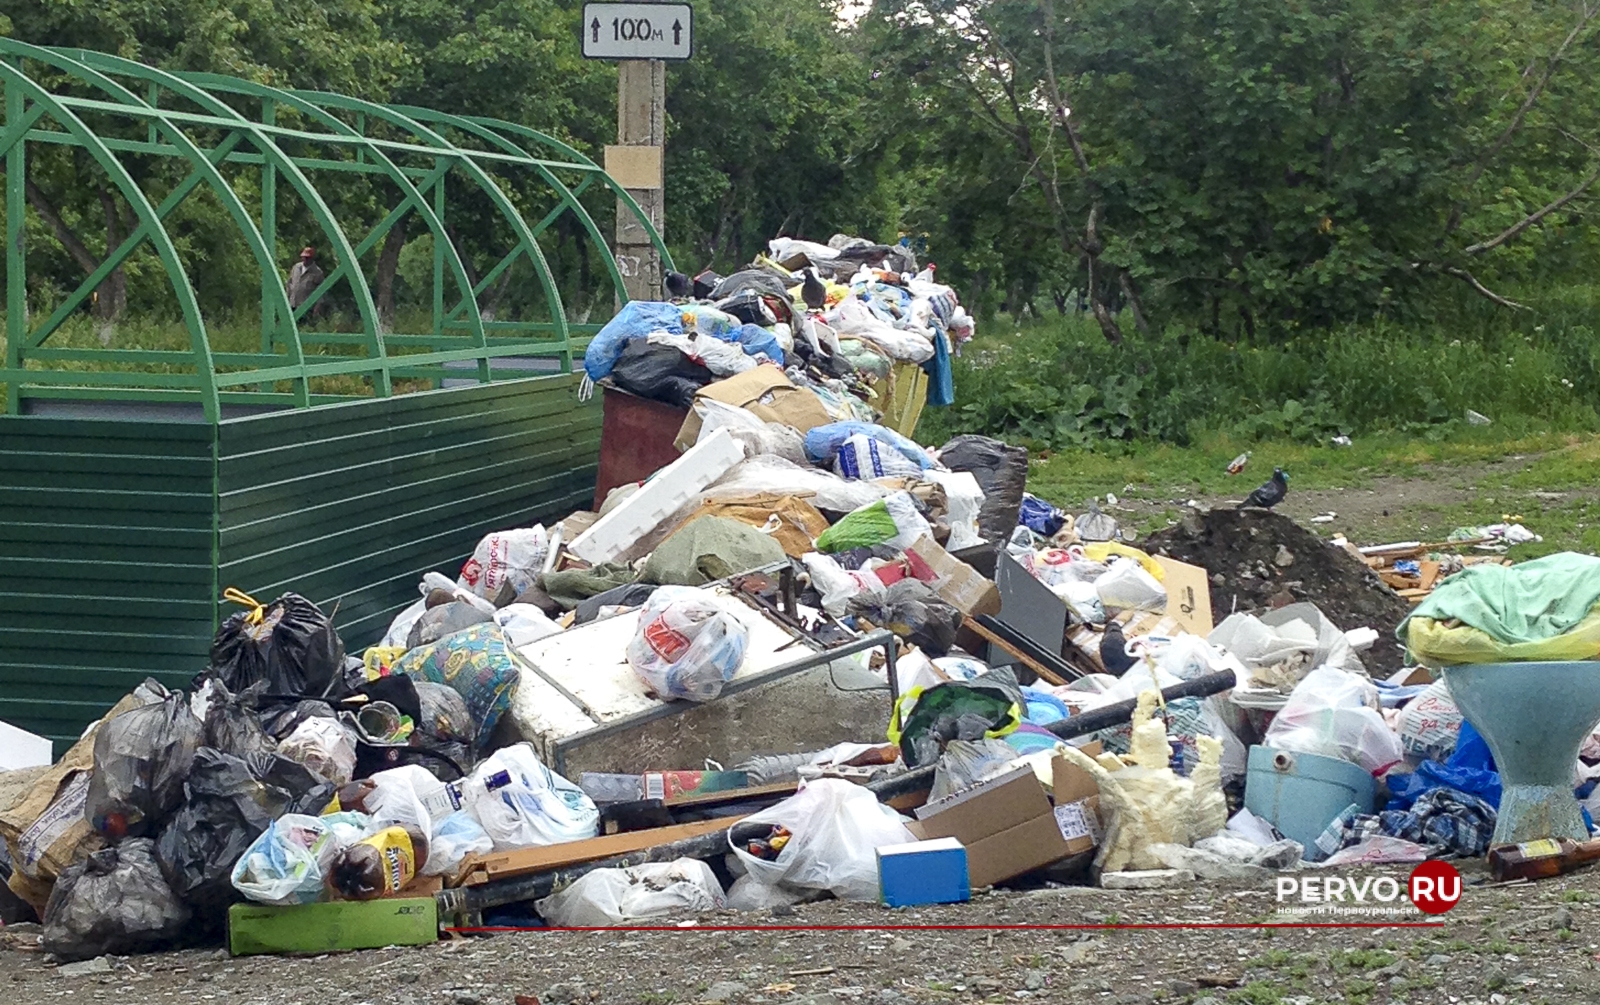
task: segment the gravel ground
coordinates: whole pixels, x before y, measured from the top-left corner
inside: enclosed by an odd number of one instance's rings
[[[110,970],[67,977],[38,952],[0,951],[0,1002],[227,1002],[428,1005],[552,1005],[587,1002],[657,1005],[711,1001],[819,1005],[823,1003],[1037,1001],[1121,1005],[1181,1005],[1367,1003],[1526,1005],[1590,1002],[1600,993],[1600,871],[1532,884],[1484,887],[1481,865],[1462,866],[1469,884],[1460,903],[1435,927],[1161,930],[1105,927],[1178,923],[1245,924],[1283,921],[1273,890],[1201,883],[1178,890],[1125,893],[1078,887],[980,893],[970,904],[900,911],[834,902],[805,905],[781,916],[722,913],[685,919],[682,930],[517,933],[455,938],[432,945],[302,958],[229,958],[223,950],[191,951],[106,960]],[[709,925],[967,926],[1080,925],[1082,930],[953,929],[713,931]],[[1428,922],[1427,916],[1410,913],[1365,921]],[[1405,877],[1407,867],[1375,868],[1370,874]],[[33,939],[25,931],[0,937],[14,946]]]

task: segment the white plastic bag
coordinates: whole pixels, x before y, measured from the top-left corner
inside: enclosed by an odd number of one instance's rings
[[[1139,562],[1129,559],[1118,559],[1110,564],[1108,570],[1094,581],[1094,585],[1104,607],[1110,610],[1141,610],[1160,611],[1165,609],[1167,596],[1164,586],[1142,567]]]
[[[368,818],[360,813],[340,813],[317,817],[289,813],[272,822],[239,859],[231,873],[231,883],[243,896],[260,903],[281,906],[311,903],[323,898],[325,874],[336,856],[367,833],[370,825]]]
[[[873,479],[885,477],[920,477],[922,473],[921,467],[873,437],[858,433],[847,437],[839,445],[835,454],[834,471],[846,479]]]
[[[754,358],[746,354],[740,344],[727,342],[706,334],[681,335],[659,332],[648,336],[648,343],[672,346],[691,359],[699,362],[719,378],[728,377],[750,370],[759,364]]]
[[[879,803],[869,790],[840,779],[820,779],[807,784],[795,795],[742,821],[730,833],[730,846],[754,881],[797,888],[827,890],[843,900],[875,900],[878,895],[876,848],[916,840],[895,811]],[[749,825],[783,825],[793,835],[772,862],[757,857],[734,843],[733,832]]]
[[[813,586],[819,591],[825,611],[837,618],[844,614],[849,600],[861,592],[882,593],[885,588],[881,580],[871,572],[862,570],[845,570],[833,557],[810,551],[802,557],[802,561],[811,576]]]
[[[1400,711],[1397,724],[1402,747],[1408,752],[1442,761],[1447,759],[1454,750],[1458,742],[1463,718],[1444,680],[1433,682]]]
[[[1263,743],[1269,748],[1339,758],[1359,765],[1378,776],[1405,757],[1400,738],[1388,726],[1377,709],[1376,690],[1370,681],[1350,672],[1323,665],[1311,671],[1296,686],[1266,732]]]
[[[946,549],[956,551],[982,544],[984,540],[978,528],[978,519],[985,495],[976,478],[971,472],[942,471],[932,467],[922,476],[945,488],[947,503],[946,520],[952,530]]]
[[[302,722],[278,746],[277,753],[304,765],[336,785],[344,785],[352,779],[356,761],[356,752],[353,739],[336,719],[324,717],[311,717]]]
[[[423,875],[454,875],[469,855],[490,853],[493,849],[493,843],[484,829],[468,812],[461,810],[448,815],[438,822],[430,838],[427,858],[421,871]]]
[[[852,335],[871,341],[884,349],[897,360],[920,363],[932,357],[934,350],[931,340],[916,332],[897,329],[881,319],[858,297],[847,297],[826,314],[826,321],[840,334]]]
[[[627,658],[634,671],[663,699],[713,700],[742,665],[749,631],[737,618],[722,609],[711,592],[694,587],[666,586],[654,591],[641,612],[638,630],[627,649]]]
[[[727,907],[740,911],[763,911],[782,906],[792,906],[820,895],[815,891],[794,889],[784,884],[769,884],[763,883],[746,874],[740,876],[729,886],[727,896]]]
[[[809,465],[801,435],[791,427],[775,422],[766,422],[747,409],[708,398],[696,398],[692,407],[702,420],[696,443],[701,442],[718,429],[725,429],[742,448],[746,458],[767,454],[774,455],[797,464]]]
[[[548,549],[549,536],[543,525],[492,532],[481,539],[471,558],[463,565],[457,585],[491,601],[498,596],[502,587],[509,583],[514,593],[519,595],[532,586],[539,575]]]
[[[541,639],[560,633],[563,629],[545,614],[543,610],[533,604],[513,603],[496,611],[495,619],[505,632],[507,639],[513,648],[521,648]]]
[[[441,787],[439,780],[420,765],[410,764],[374,773],[364,781],[372,787],[361,799],[360,806],[371,819],[374,830],[395,826],[413,828],[430,839],[433,829],[433,820],[422,799],[423,794]]]
[[[594,803],[576,784],[553,772],[540,761],[526,741],[500,750],[479,764],[463,787],[464,806],[490,837],[495,851],[552,844],[592,837],[598,833],[599,813]]]
[[[560,891],[535,903],[538,913],[553,927],[607,927],[725,908],[728,900],[708,864],[697,859],[681,858],[669,863],[649,863],[626,868],[607,868],[590,871]]]

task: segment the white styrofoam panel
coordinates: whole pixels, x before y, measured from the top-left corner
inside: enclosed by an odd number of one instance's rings
[[[743,450],[726,430],[719,428],[699,441],[675,461],[661,469],[638,490],[579,535],[567,548],[571,553],[594,565],[610,561],[677,511],[744,457]]]

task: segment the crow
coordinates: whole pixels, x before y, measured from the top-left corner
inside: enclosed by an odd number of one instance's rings
[[[664,276],[666,290],[672,299],[689,299],[693,291],[693,281],[685,274],[674,271],[668,271]]]
[[[1288,475],[1280,468],[1275,468],[1270,480],[1251,492],[1241,504],[1239,508],[1252,507],[1272,508],[1286,497],[1288,486]]]
[[[1115,621],[1108,621],[1100,643],[1099,654],[1101,662],[1107,673],[1120,677],[1135,665],[1136,659],[1126,653],[1126,641],[1119,623]]]
[[[826,286],[822,283],[814,269],[806,269],[801,289],[801,296],[807,307],[812,310],[821,310],[825,306],[827,293]]]

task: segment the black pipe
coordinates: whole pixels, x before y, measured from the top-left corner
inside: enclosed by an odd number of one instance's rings
[[[1042,727],[1062,739],[1070,739],[1120,725],[1131,720],[1137,703],[1136,698],[1094,709]],[[931,787],[936,765],[925,765],[866,785],[882,802]],[[1187,697],[1204,697],[1232,689],[1236,682],[1234,671],[1226,671],[1205,675],[1170,686],[1161,691],[1163,700],[1168,702]]]

